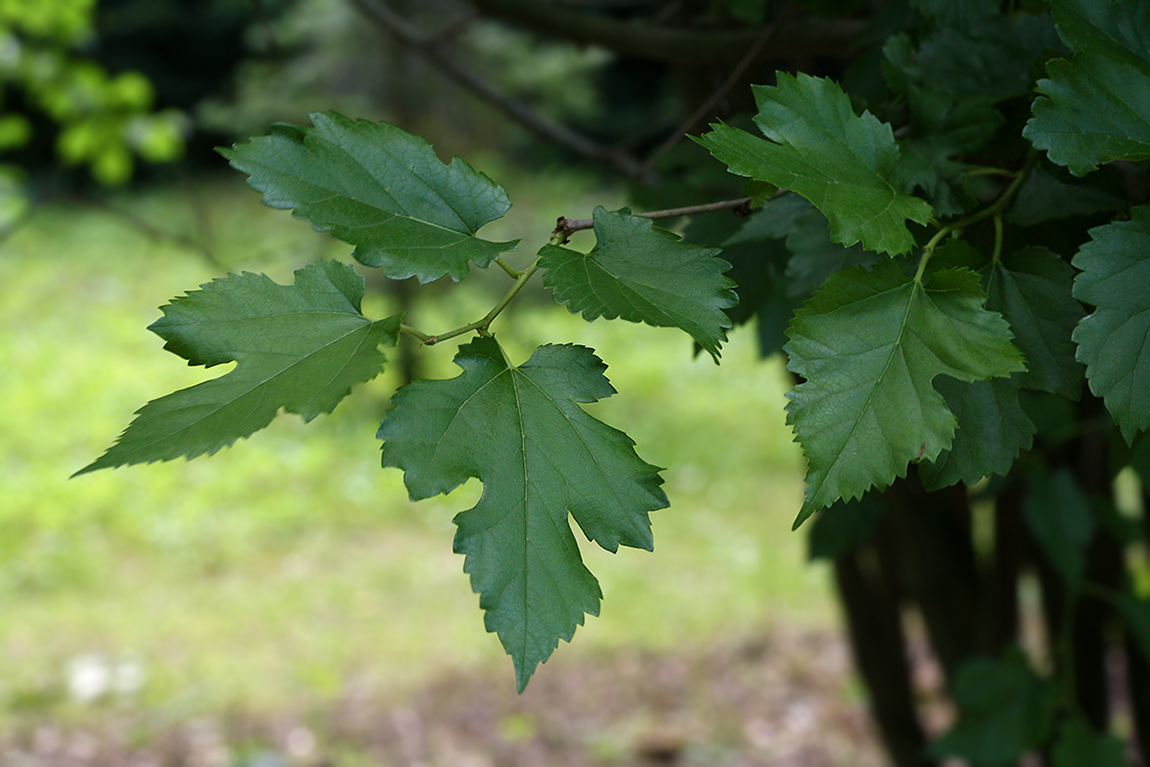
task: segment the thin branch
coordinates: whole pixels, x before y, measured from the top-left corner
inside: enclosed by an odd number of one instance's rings
[[[133,213],[116,207],[101,199],[92,197],[79,197],[74,199],[81,204],[111,215],[136,230],[144,236],[153,241],[165,241],[198,252],[209,264],[218,269],[225,270],[227,265],[221,261],[213,249],[207,245],[187,235],[162,228]]]
[[[425,59],[447,77],[501,111],[536,136],[564,147],[586,158],[606,163],[627,177],[648,181],[652,176],[644,165],[621,149],[599,145],[581,134],[544,117],[523,102],[508,95],[456,58],[443,38],[426,38],[414,29],[381,0],[352,0],[353,4],[374,23],[400,41],[421,53]]]
[[[735,211],[737,215],[749,213],[749,204],[753,198],[744,197],[736,199],[685,207],[640,213],[634,215],[657,220],[729,210]],[[574,232],[593,228],[593,219],[569,219],[565,217],[559,217],[555,228],[552,233],[552,242],[566,243],[568,239]]]
[[[710,61],[731,60],[754,44],[762,34],[762,28],[702,28],[634,23],[630,21],[566,8],[539,0],[468,0],[469,4],[485,15],[546,35],[580,44],[596,45],[620,54],[642,59],[687,65]],[[846,57],[852,44],[868,23],[865,19],[834,20],[814,18],[795,21],[782,27],[770,54],[782,58],[799,55]]]
[[[482,335],[487,334],[489,326],[494,320],[510,303],[539,268],[539,260],[537,260],[519,274],[515,282],[507,292],[499,301],[483,318],[463,326],[435,335],[428,335],[406,325],[402,325],[400,329],[401,333],[415,337],[424,345],[428,346],[475,331]]]
[[[717,105],[739,81],[744,72],[758,57],[768,42],[775,37],[784,22],[794,14],[794,4],[789,4],[775,20],[763,29],[761,33],[719,88],[707,99],[662,142],[647,156],[646,165],[650,169],[657,157],[675,145],[700,121],[707,117]]]

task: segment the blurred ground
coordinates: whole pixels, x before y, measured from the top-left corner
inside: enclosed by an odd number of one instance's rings
[[[847,648],[836,632],[780,629],[762,638],[673,653],[627,650],[567,662],[556,660],[541,669],[522,696],[516,695],[509,674],[496,672],[451,674],[396,700],[352,684],[334,705],[312,708],[287,706],[277,714],[249,715],[241,712],[190,720],[168,729],[147,721],[147,713],[109,710],[99,726],[73,727],[58,723],[34,725],[0,745],[0,764],[13,767],[362,767],[373,765],[453,767],[624,765],[697,765],[741,767],[876,767],[882,763],[849,668]]]

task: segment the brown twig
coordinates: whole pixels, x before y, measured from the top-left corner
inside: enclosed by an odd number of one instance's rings
[[[736,199],[685,207],[640,213],[633,215],[658,220],[728,210],[733,210],[738,215],[745,215],[749,210],[749,204],[753,198],[746,197]],[[574,232],[593,228],[593,219],[570,219],[561,216],[557,220],[557,224],[552,234],[553,241],[560,237],[559,242],[566,243],[568,239]]]
[[[398,40],[422,54],[426,60],[446,76],[498,109],[535,135],[566,148],[586,158],[606,163],[627,177],[642,180],[651,180],[651,174],[643,164],[621,149],[599,145],[576,131],[547,119],[523,102],[500,91],[496,86],[456,59],[447,42],[442,37],[426,38],[414,29],[381,0],[352,0],[355,6],[374,23]]]

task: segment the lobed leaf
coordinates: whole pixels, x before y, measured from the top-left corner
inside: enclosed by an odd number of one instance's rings
[[[721,250],[688,244],[669,232],[654,227],[650,219],[631,215],[627,209],[611,213],[598,206],[593,213],[596,246],[587,254],[554,245],[544,246],[539,253],[539,266],[546,270],[543,283],[552,289],[556,300],[590,321],[602,316],[664,327],[677,327],[688,333],[717,360],[731,322],[724,310],[737,304],[733,280],[723,275],[732,265],[717,257]]]
[[[1074,345],[1070,335],[1085,312],[1071,294],[1072,270],[1060,257],[1045,248],[1028,247],[978,269],[988,294],[986,308],[1000,313],[1009,324],[1015,343],[1026,359],[1028,370],[1005,379],[967,383],[945,378],[935,383],[959,421],[953,444],[932,463],[921,465],[919,473],[927,489],[937,489],[959,481],[970,485],[987,475],[1005,475],[1020,451],[1030,448],[1036,428],[1018,401],[1021,388],[1049,391],[1076,401],[1080,394],[1083,369],[1074,357]],[[984,259],[968,245],[957,240],[936,251],[935,261],[953,264],[974,264]]]
[[[414,276],[424,283],[446,276],[458,281],[468,274],[470,261],[484,268],[500,253],[513,249],[518,241],[492,242],[474,236],[482,226],[502,216],[510,206],[505,190],[457,157],[447,166],[438,159],[429,143],[387,123],[352,120],[334,113],[315,113],[311,129],[277,123],[269,134],[219,151],[236,168],[250,175],[249,184],[264,194],[264,202],[271,207],[294,210],[294,214],[335,237],[356,246],[353,256],[363,264],[382,268],[385,275],[396,280]]]
[[[1144,205],[1131,209],[1131,221],[1110,223],[1090,230],[1091,241],[1082,246],[1072,262],[1081,272],[1074,280],[1073,297],[1098,308],[1080,322],[1073,333],[1073,339],[1078,345],[1077,359],[1086,364],[1086,377],[1093,392],[1102,398],[1129,444],[1136,433],[1150,426],[1150,316],[1145,300],[1150,293],[1150,206]]]
[[[296,271],[294,285],[279,285],[263,274],[243,273],[212,281],[163,307],[164,316],[148,328],[166,340],[165,348],[196,365],[210,366],[235,361],[238,365],[225,375],[147,403],[114,445],[78,474],[109,467],[212,454],[268,425],[281,408],[309,420],[332,410],[347,395],[352,385],[370,380],[381,371],[385,359],[377,347],[396,345],[400,316],[373,322],[359,311],[365,282],[350,266],[331,261],[321,261]]]
[[[777,86],[754,86],[758,113],[754,120],[767,139],[721,124],[712,126],[712,131],[696,139],[734,173],[790,190],[810,200],[829,220],[832,241],[848,246],[860,241],[866,249],[900,255],[910,250],[915,242],[905,222],[927,223],[932,213],[929,203],[911,195],[899,172],[899,150],[890,127],[867,112],[856,115],[848,97],[835,82],[802,74],[796,77],[780,73]]]
[[[613,553],[621,545],[652,549],[649,512],[668,506],[657,468],[639,459],[628,436],[589,416],[578,404],[595,402],[615,392],[603,374],[605,366],[588,348],[570,345],[544,345],[519,367],[512,366],[493,337],[483,337],[461,346],[454,360],[464,371],[456,379],[419,381],[401,388],[393,399],[394,408],[382,422],[377,436],[384,441],[382,465],[400,468],[413,501],[449,491],[475,476],[485,485],[478,505],[456,516],[455,552],[466,555],[464,567],[479,598],[488,631],[496,632],[514,664],[521,691],[539,663],[546,661],[561,639],[570,640],[585,614],[597,615],[602,594],[597,581],[583,563],[567,517],[570,512],[586,536]]]
[[[1016,374],[1008,378],[995,378],[988,381],[966,382],[943,376],[936,380],[935,386],[943,396],[947,406],[956,417],[957,427],[951,446],[941,452],[933,462],[920,465],[918,472],[925,488],[930,492],[960,482],[971,485],[990,475],[1006,475],[1020,452],[1031,447],[1036,428],[1019,403],[1020,376]]]
[[[1073,270],[1060,256],[1043,247],[1027,247],[1013,253],[982,270],[988,296],[987,309],[1001,313],[1010,325],[1015,344],[1027,359],[1027,369],[1019,379],[1020,386],[1059,394],[1072,400],[1079,400],[1084,372],[1082,365],[1075,359],[1075,348],[1072,334],[1085,313],[1073,295]]]
[[[1061,36],[1076,50],[1071,60],[1053,59],[1047,65],[1048,79],[1038,80],[1037,89],[1040,94],[1031,107],[1033,115],[1022,132],[1055,163],[1066,166],[1074,175],[1082,176],[1104,163],[1119,160],[1150,160],[1150,42],[1150,6],[1140,0],[1114,0],[1100,4],[1091,0],[1056,0],[1051,3]]]
[[[795,525],[837,500],[857,498],[871,487],[884,487],[903,473],[911,460],[933,461],[951,444],[957,420],[931,382],[941,373],[965,381],[983,380],[1024,370],[1023,357],[1010,342],[1010,330],[1001,316],[984,308],[986,297],[974,272],[963,268],[937,271],[921,283],[905,275],[894,261],[881,261],[869,272],[859,267],[837,273],[797,312],[788,331],[789,369],[804,379],[789,395],[788,418],[808,460],[806,499]]]

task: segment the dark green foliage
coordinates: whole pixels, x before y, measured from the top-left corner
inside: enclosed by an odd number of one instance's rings
[[[962,268],[937,272],[923,282],[905,276],[893,261],[883,261],[870,273],[860,268],[836,273],[797,314],[788,331],[789,368],[805,380],[792,391],[787,414],[808,459],[807,496],[795,526],[814,512],[840,499],[851,500],[873,487],[881,488],[905,473],[909,461],[934,459],[951,444],[956,426],[955,417],[931,382],[942,373],[964,381],[979,381],[1024,370],[1023,358],[1010,342],[1010,331],[1000,315],[985,310],[986,297],[974,272]]]

